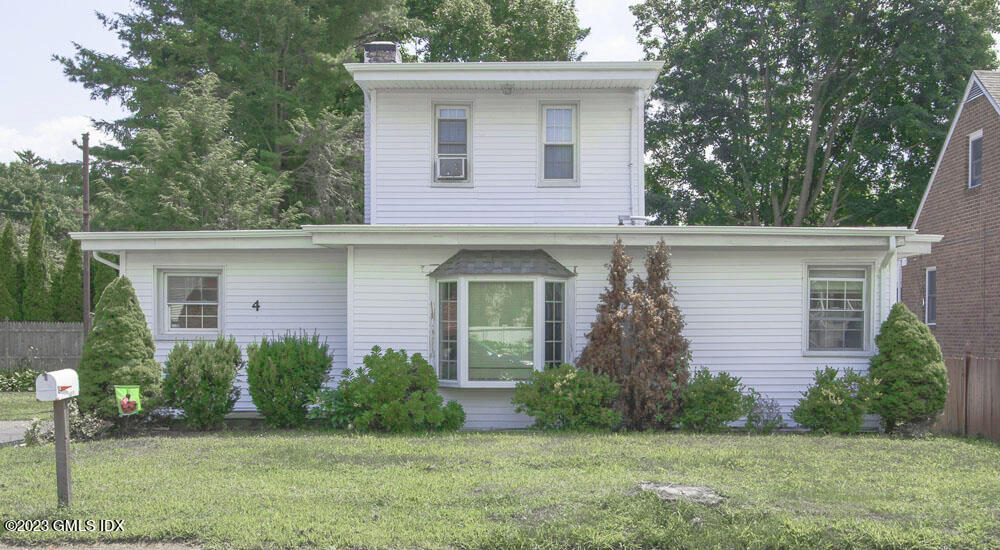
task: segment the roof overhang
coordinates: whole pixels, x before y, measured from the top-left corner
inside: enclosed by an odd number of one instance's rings
[[[518,91],[571,89],[576,90],[596,89],[650,90],[663,67],[664,61],[643,61],[639,62],[490,62],[468,63],[450,62],[436,63],[348,63],[343,65],[362,89],[447,90],[489,90],[510,93]]]
[[[671,247],[698,247],[811,248],[891,250],[890,239],[894,239],[896,252],[902,257],[928,253],[932,244],[942,240],[939,235],[918,235],[915,229],[896,227],[872,228],[824,227],[668,226],[521,226],[499,225],[308,225],[299,230],[123,232],[70,233],[72,238],[80,241],[83,250],[116,252],[131,250],[187,250],[339,248],[350,245],[367,246],[430,246],[493,247],[610,246],[618,237],[628,246],[652,246],[662,239]]]

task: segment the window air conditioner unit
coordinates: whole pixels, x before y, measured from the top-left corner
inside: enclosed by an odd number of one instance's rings
[[[436,165],[438,179],[447,180],[460,180],[466,178],[466,159],[462,157],[438,157]]]

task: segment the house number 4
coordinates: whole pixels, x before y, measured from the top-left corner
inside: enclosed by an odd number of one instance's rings
[[[255,310],[255,311],[259,311],[260,307],[260,305],[259,300],[257,300],[252,304],[251,308]]]

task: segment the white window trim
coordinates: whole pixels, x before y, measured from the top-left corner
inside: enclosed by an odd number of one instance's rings
[[[173,267],[155,266],[154,271],[154,279],[156,283],[156,297],[154,317],[154,333],[157,339],[176,340],[196,339],[209,337],[213,338],[224,333],[225,317],[225,270],[221,267],[197,267],[193,266]],[[167,306],[167,288],[166,280],[168,276],[218,276],[218,329],[176,329],[170,327],[169,316],[169,310]]]
[[[581,182],[580,149],[580,101],[539,101],[538,147],[537,151],[538,157],[537,169],[538,173],[538,187],[579,187]],[[573,133],[574,177],[570,179],[548,179],[544,178],[546,134],[546,108],[568,108],[572,109]]]
[[[936,326],[936,302],[935,305],[935,317],[934,322],[927,322],[929,311],[929,273],[934,272],[936,278],[936,267],[929,267],[925,269],[924,294],[924,315],[925,323],[929,326]],[[934,296],[937,297],[937,292]]]
[[[533,276],[470,275],[437,279],[432,279],[433,290],[432,317],[432,363],[436,375],[439,375],[440,337],[437,327],[439,323],[439,283],[457,282],[458,298],[458,381],[437,379],[440,387],[471,388],[514,388],[518,381],[478,381],[468,380],[468,282],[533,282],[533,315],[534,371],[544,371],[545,345],[545,282],[560,282],[564,284],[563,358],[565,362],[571,362],[573,357],[570,337],[573,330],[570,315],[572,305],[571,300],[574,296],[573,280],[555,277]]]
[[[874,263],[853,261],[816,259],[803,261],[802,282],[802,336],[801,353],[803,357],[869,357],[873,354],[874,344],[874,334],[873,330],[875,305],[878,298],[875,294],[873,280],[875,269]],[[809,348],[810,284],[809,272],[810,268],[815,269],[831,268],[848,269],[865,269],[864,289],[865,319],[862,350],[813,350]]]
[[[432,137],[430,150],[431,164],[431,171],[430,175],[431,187],[446,188],[473,188],[473,151],[474,105],[471,100],[436,100],[431,102],[431,117]],[[437,176],[438,140],[438,121],[440,109],[450,107],[463,108],[467,109],[466,118],[467,124],[466,175],[466,179],[447,179],[439,180]]]
[[[973,185],[972,178],[972,142],[978,139],[982,141],[983,135],[983,131],[981,129],[968,136],[967,170],[967,183],[969,189],[974,189],[980,187],[983,183],[981,178],[979,185]]]

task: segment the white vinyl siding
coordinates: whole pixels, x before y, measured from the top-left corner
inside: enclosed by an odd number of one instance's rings
[[[630,144],[642,143],[640,131],[629,117],[636,98],[633,93],[586,91],[578,93],[524,94],[478,93],[471,109],[469,182],[462,184],[435,181],[429,165],[435,153],[434,106],[459,104],[470,99],[467,93],[423,91],[379,91],[374,124],[374,177],[370,209],[373,224],[509,224],[532,225],[616,225],[619,215],[630,214]],[[540,102],[577,105],[577,152],[576,181],[571,188],[541,185],[541,141]],[[632,166],[633,176],[642,173],[641,165]],[[630,142],[630,130],[637,133]]]
[[[340,373],[347,365],[346,254],[345,250],[312,249],[308,250],[154,251],[130,251],[123,255],[122,263],[125,275],[131,279],[140,305],[154,334],[157,361],[164,362],[177,340],[213,339],[216,335],[191,335],[164,334],[156,317],[157,275],[166,272],[186,273],[211,267],[221,271],[220,303],[224,318],[222,335],[234,337],[245,353],[246,345],[265,336],[282,335],[289,331],[315,333],[328,344],[333,360],[330,384],[336,383]],[[241,394],[235,408],[237,412],[255,410],[246,385],[246,371],[242,368],[236,378]],[[251,307],[258,300],[261,309],[256,310]]]
[[[968,179],[968,184],[969,188],[974,188],[981,185],[983,180],[983,175],[982,171],[983,163],[983,132],[980,130],[969,136]]]

